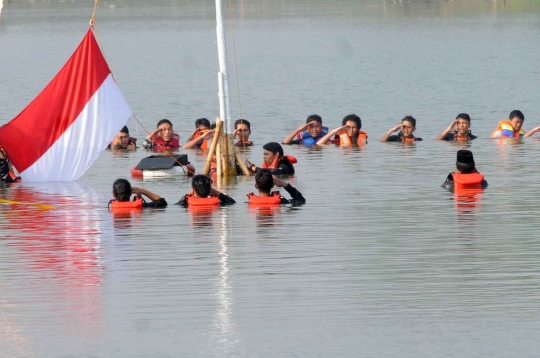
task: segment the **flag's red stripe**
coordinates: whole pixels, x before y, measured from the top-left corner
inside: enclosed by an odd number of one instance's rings
[[[0,145],[3,146],[18,171],[24,171],[42,156],[72,124],[109,74],[110,70],[101,52],[91,29],[89,29],[86,35],[74,53],[58,74],[32,102],[14,119],[0,128]]]

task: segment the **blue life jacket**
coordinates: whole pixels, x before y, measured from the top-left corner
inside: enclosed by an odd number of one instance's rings
[[[328,127],[323,126],[321,132],[317,138],[313,138],[309,132],[310,131],[306,131],[301,133],[301,139],[304,145],[315,145],[317,141],[323,137],[327,134],[328,134]]]

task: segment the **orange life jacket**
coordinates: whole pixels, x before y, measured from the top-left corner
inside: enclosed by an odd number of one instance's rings
[[[452,175],[454,183],[454,189],[481,189],[481,184],[485,176],[477,172],[467,174],[457,173],[455,171]]]
[[[202,144],[198,147],[201,149],[209,149],[211,145],[211,140],[209,140],[205,138],[205,139],[202,140]],[[205,130],[198,132],[196,136],[195,135],[195,139],[199,138],[205,134],[209,130]]]
[[[413,136],[409,138],[410,137],[401,136],[402,143],[403,142],[414,142],[416,141],[416,137]]]
[[[212,206],[219,205],[220,201],[218,197],[214,196],[209,197],[205,198],[199,198],[189,194],[187,195],[186,196],[186,203],[190,206]]]
[[[247,194],[248,198],[248,202],[249,204],[262,205],[277,205],[281,204],[281,195],[277,192],[272,192],[270,196],[264,197],[260,197],[252,193]]]
[[[237,147],[249,146],[253,146],[254,144],[253,142],[249,141],[239,141],[234,145]]]
[[[500,121],[498,126],[495,131],[491,133],[491,138],[495,138],[499,137],[502,138],[523,137],[525,133],[523,129],[518,130],[520,131],[515,131],[513,127],[511,122],[508,120],[502,120],[504,121]]]
[[[138,196],[137,196],[133,199],[135,200],[127,201],[123,201],[113,200],[109,201],[109,202],[108,206],[111,211],[120,211],[128,209],[128,210],[135,209],[141,209],[143,208],[143,204],[144,202],[142,198]]]
[[[273,162],[269,165],[267,165],[263,160],[261,167],[265,169],[275,169],[279,168],[279,165],[285,156],[292,164],[297,163],[297,159],[294,156],[286,155],[283,157],[277,158],[273,160]]]
[[[165,142],[161,137],[157,137],[153,139],[152,144],[155,149],[166,149],[164,150],[171,149],[180,148],[180,143],[179,145],[180,137],[177,133],[174,133],[171,140],[169,142]]]
[[[367,144],[367,141],[368,137],[366,132],[359,130],[358,133],[356,145],[361,146]],[[339,136],[340,142],[340,146],[349,146],[352,144],[351,139],[347,133],[343,133]]]

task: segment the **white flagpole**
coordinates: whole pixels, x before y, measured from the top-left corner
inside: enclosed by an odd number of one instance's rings
[[[218,75],[220,107],[220,117],[224,122],[224,132],[231,135],[234,131],[233,121],[231,121],[230,104],[227,57],[226,43],[223,24],[222,13],[222,7],[221,0],[216,0],[216,22],[217,24],[216,28],[219,66],[219,71]]]

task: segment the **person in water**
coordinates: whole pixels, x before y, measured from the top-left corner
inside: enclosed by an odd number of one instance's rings
[[[0,183],[11,183],[20,182],[21,178],[16,176],[12,168],[11,163],[6,153],[0,145]]]
[[[262,169],[268,169],[274,174],[289,174],[291,175],[295,173],[293,163],[296,163],[296,158],[289,156],[285,156],[282,147],[279,143],[275,142],[271,142],[263,145],[263,158]],[[245,163],[250,172],[255,173],[260,169],[255,165],[246,159]]]
[[[523,113],[519,110],[514,110],[509,114],[509,118],[506,120],[500,121],[498,126],[495,130],[491,135],[491,138],[517,138],[528,137],[535,133],[531,131],[527,133],[522,129],[523,124],[525,119]]]
[[[255,187],[258,191],[258,195],[251,193],[247,194],[249,204],[286,204],[301,205],[306,203],[306,200],[300,192],[285,181],[273,176],[270,170],[262,169],[255,174]],[[271,191],[274,186],[283,188],[291,195],[291,199],[287,199],[283,197],[276,191]]]
[[[186,144],[184,145],[184,149],[191,149],[195,148],[202,149],[209,149],[211,144],[210,140],[212,139],[214,132],[208,119],[204,118],[200,118],[195,121],[195,129],[189,137]]]
[[[362,126],[360,117],[354,114],[349,114],[343,118],[342,122],[342,126],[336,128],[329,132],[317,142],[317,145],[324,145],[331,137],[335,136],[332,142],[341,146],[348,146],[355,145],[362,146],[366,144],[368,139],[367,133],[361,130],[361,126]]]
[[[154,208],[165,207],[168,205],[165,199],[143,188],[132,187],[129,181],[125,179],[117,179],[113,184],[113,189],[112,193],[115,199],[109,202],[109,207],[115,208],[116,207],[127,207],[123,204],[131,203],[130,208]],[[152,201],[150,202],[145,202],[142,197],[143,195]],[[132,194],[136,195],[135,199],[130,200]]]
[[[157,129],[150,133],[144,140],[142,144],[142,148],[149,149],[168,150],[180,148],[180,136],[176,133],[174,131],[172,123],[167,119],[161,119],[157,125]]]
[[[447,178],[442,187],[449,190],[462,189],[482,189],[487,188],[488,184],[483,175],[476,170],[473,154],[470,150],[457,150],[456,168],[456,172],[450,173]]]
[[[129,134],[129,130],[127,126],[124,126],[113,140],[108,146],[107,149],[118,150],[136,150],[136,138],[132,138]]]
[[[228,205],[237,203],[234,199],[220,192],[211,186],[212,182],[209,177],[201,174],[193,176],[192,181],[192,190],[178,201],[175,205],[190,206],[201,206],[224,205]]]
[[[469,115],[465,113],[460,113],[456,118],[449,126],[448,128],[435,138],[436,140],[453,141],[469,141],[477,138],[476,136],[472,135],[470,129],[471,123],[471,119]]]
[[[235,121],[235,130],[232,137],[238,137],[238,141],[235,144],[235,146],[239,147],[250,146],[254,146],[253,142],[249,141],[249,136],[251,135],[250,122],[244,119],[239,119]]]
[[[318,114],[314,114],[307,117],[305,124],[292,131],[282,142],[282,144],[296,144],[313,145],[315,144],[328,133],[328,128],[322,126],[322,119]]]
[[[384,142],[411,142],[422,141],[422,138],[418,138],[413,135],[413,133],[416,129],[416,119],[411,116],[407,116],[402,119],[401,124],[391,128],[388,132],[379,139],[379,141]],[[399,131],[398,135],[393,135],[392,133],[396,132]]]

